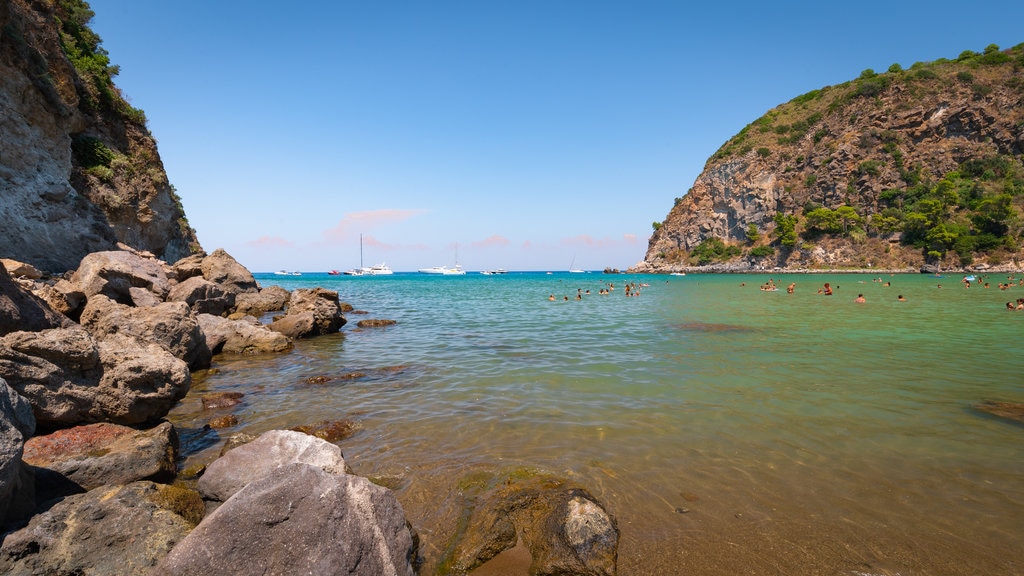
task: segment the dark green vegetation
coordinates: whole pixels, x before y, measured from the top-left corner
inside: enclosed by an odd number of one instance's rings
[[[782,197],[777,213],[748,224],[742,215],[735,216],[747,233],[744,249],[712,237],[672,258],[699,265],[730,260],[739,255],[761,259],[826,242],[856,244],[876,239],[875,245],[916,251],[924,262],[967,265],[980,259],[994,265],[1016,256],[1024,245],[1024,87],[1024,43],[1005,51],[991,44],[982,52],[964,51],[954,60],[944,59],[905,67],[893,63],[884,74],[865,69],[855,81],[813,90],[769,111],[726,142],[712,157],[705,168],[725,163],[757,163],[774,174]]]
[[[61,47],[83,82],[85,93],[84,103],[88,108],[115,112],[139,125],[145,125],[146,119],[143,111],[129,105],[114,84],[113,79],[119,72],[119,67],[111,64],[106,50],[102,48],[100,37],[87,26],[95,14],[84,0],[59,0],[56,4],[56,17],[60,34]]]

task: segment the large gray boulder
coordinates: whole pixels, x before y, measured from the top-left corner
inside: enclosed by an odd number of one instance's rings
[[[106,421],[128,425],[139,424],[161,418],[186,394],[192,382],[187,365],[156,344],[142,342],[121,334],[110,334],[98,342],[83,328],[75,327],[34,332],[17,332],[0,337],[0,375],[21,395],[30,401],[37,424],[50,428],[70,427],[78,424]]]
[[[199,314],[198,321],[208,347],[213,354],[223,353],[244,354],[252,354],[282,352],[291,349],[293,344],[289,338],[283,334],[271,330],[266,326],[259,323],[254,317],[246,316],[239,320],[232,320],[208,314]]]
[[[113,485],[126,484],[137,480],[170,481],[175,477],[178,440],[174,427],[168,422],[163,422],[154,428],[139,430],[125,426],[107,423],[90,424],[62,430],[29,439],[25,445],[23,460],[29,465],[57,473],[85,492],[106,484]]]
[[[321,288],[312,289],[297,289],[292,292],[288,305],[286,315],[270,324],[270,329],[280,332],[292,338],[303,338],[337,333],[346,322],[337,292]]]
[[[24,441],[33,435],[35,430],[35,422],[29,402],[16,393],[4,380],[0,378],[0,526],[18,518],[30,511],[34,499],[33,484],[31,475],[22,462]]]
[[[163,301],[171,287],[163,264],[155,259],[144,257],[129,251],[105,251],[88,254],[82,260],[77,270],[73,273],[72,280],[88,298],[96,294],[102,294],[120,303],[130,305],[148,305],[155,301]]]
[[[251,273],[226,252],[219,248],[202,260],[201,267],[203,277],[209,281],[222,286],[225,290],[235,293],[257,292],[259,288],[257,283]]]
[[[346,465],[342,452],[339,447],[324,440],[301,432],[282,430],[271,430],[260,435],[257,439],[232,449],[209,465],[198,483],[197,488],[205,500],[224,502],[249,483],[266,475],[280,467],[295,463],[309,464],[334,474],[346,474]]]
[[[291,574],[372,576],[411,576],[415,573],[412,563],[416,553],[414,540],[401,507],[391,491],[358,476],[332,473],[314,465],[295,463],[275,469],[263,477],[248,484],[204,520],[164,558],[154,571],[153,576],[224,574],[248,575]]]
[[[209,281],[201,277],[192,277],[172,287],[167,297],[168,302],[185,302],[196,314],[205,313],[219,316],[234,308],[236,295],[232,292],[225,290],[222,286]]]
[[[105,486],[85,493],[67,497],[44,512],[32,517],[28,525],[17,531],[6,535],[0,548],[0,573],[14,575],[85,575],[146,576],[175,545],[179,543],[201,518],[202,505],[197,493],[182,488],[141,481],[122,486]]]
[[[90,296],[79,321],[98,341],[112,334],[128,335],[140,341],[159,345],[176,357],[185,361],[191,370],[209,367],[212,355],[199,324],[189,305],[184,302],[167,302],[145,307],[133,307],[120,304],[101,294]]]
[[[22,330],[35,331],[66,326],[72,323],[69,319],[53,311],[47,303],[19,285],[11,278],[4,266],[0,264],[0,335]]]

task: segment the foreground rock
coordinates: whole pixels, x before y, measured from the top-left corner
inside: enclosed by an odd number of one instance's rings
[[[236,296],[235,307],[236,313],[258,317],[265,313],[283,310],[288,304],[291,294],[288,290],[278,286],[270,286],[259,290],[259,293],[243,293]]]
[[[97,294],[102,294],[122,304],[137,306],[151,305],[154,301],[164,301],[170,289],[170,284],[165,270],[159,261],[126,251],[121,250],[90,253],[85,256],[72,276],[72,282],[81,288],[87,298]]]
[[[8,574],[103,575],[146,575],[191,530],[201,508],[197,494],[175,487],[146,482],[136,482],[123,486],[106,486],[86,493],[67,497],[48,510],[33,517],[27,526],[6,536],[0,549],[0,573]]]
[[[413,575],[416,548],[401,507],[391,491],[356,476],[328,472],[317,466],[296,463],[278,468],[247,485],[207,517],[164,558],[153,572],[154,576],[198,574],[286,574]]]
[[[0,526],[5,525],[8,521],[15,520],[26,514],[31,510],[34,494],[32,476],[22,462],[24,442],[35,432],[35,422],[29,402],[16,393],[4,380],[0,378]]]
[[[222,249],[218,249],[201,260],[200,267],[203,277],[207,280],[219,285],[229,292],[236,294],[254,292],[258,292],[259,288],[257,283],[251,273],[226,252]]]
[[[616,574],[617,564],[618,531],[615,521],[591,495],[581,488],[573,487],[562,480],[545,476],[532,475],[520,478],[511,477],[479,492],[469,503],[471,513],[462,533],[458,535],[446,564],[454,574],[465,574],[482,565],[503,551],[515,549],[519,541],[525,546],[532,559],[529,572],[533,575],[578,575],[611,576]]]
[[[41,332],[16,332],[0,338],[0,375],[20,394],[31,402],[38,425],[49,428],[60,428],[79,424],[107,421],[128,425],[140,424],[162,418],[188,391],[192,380],[187,365],[156,344],[142,343],[121,334],[112,334],[97,343],[84,328],[73,328],[45,330]]]
[[[26,442],[23,459],[28,464],[37,468],[37,476],[45,469],[71,482],[81,491],[88,491],[103,485],[120,485],[139,480],[172,481],[176,471],[175,463],[178,441],[174,428],[168,421],[151,429],[143,430],[107,423],[91,424],[63,430],[32,438]]]
[[[197,487],[204,499],[218,503],[224,502],[249,483],[268,474],[280,467],[295,463],[309,464],[333,474],[344,475],[347,469],[341,449],[335,445],[313,436],[297,431],[274,430],[263,433],[255,440],[232,449],[208,466]]]

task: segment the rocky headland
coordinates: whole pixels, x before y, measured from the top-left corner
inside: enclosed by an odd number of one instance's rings
[[[691,188],[676,200],[663,222],[656,222],[644,260],[630,270],[636,272],[807,270],[918,271],[923,268],[1021,271],[1024,207],[1024,44],[1005,50],[991,44],[981,52],[965,51],[955,59],[916,63],[907,70],[895,63],[885,72],[866,70],[855,80],[810,91],[772,109],[725,143],[708,161]]]

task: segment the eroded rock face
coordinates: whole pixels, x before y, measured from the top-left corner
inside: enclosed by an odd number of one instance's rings
[[[172,550],[153,572],[154,576],[222,573],[245,574],[345,574],[369,576],[390,575],[413,575],[414,541],[400,505],[390,490],[373,484],[365,478],[329,472],[318,466],[293,463],[275,469],[248,484],[204,520]]]
[[[0,140],[0,212],[4,217],[4,233],[0,235],[0,255],[32,264],[42,270],[59,273],[75,268],[86,253],[113,249],[119,240],[169,260],[177,260],[198,246],[194,231],[185,223],[183,211],[165,173],[154,140],[141,119],[125,115],[128,105],[96,106],[95,85],[79,76],[62,48],[58,21],[73,21],[62,3],[11,0],[0,5],[0,24],[5,40],[0,46]],[[119,162],[100,161],[104,178],[80,164],[93,161],[72,153],[74,147],[100,142],[105,150],[119,155]]]
[[[49,428],[58,428],[103,421],[132,425],[162,418],[189,389],[192,380],[187,365],[156,344],[143,343],[122,334],[112,334],[97,343],[85,329],[76,326],[39,332],[16,332],[0,338],[0,376],[31,403],[38,425]]]
[[[218,285],[201,277],[192,277],[172,287],[167,297],[168,302],[185,302],[195,314],[205,313],[219,316],[235,307],[235,294],[225,290]]]
[[[0,548],[0,572],[7,574],[73,574],[148,575],[156,564],[191,531],[193,524],[182,515],[189,513],[181,507],[183,489],[149,482],[135,482],[122,486],[105,486],[87,493],[70,496],[32,518],[27,526],[6,536]]]
[[[288,304],[291,294],[288,290],[278,286],[270,286],[259,290],[259,293],[247,293],[239,294],[235,301],[235,311],[239,313],[258,317],[268,312],[283,310]]]

